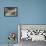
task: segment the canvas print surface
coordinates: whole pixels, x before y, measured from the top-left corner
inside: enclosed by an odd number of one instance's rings
[[[46,41],[46,25],[21,25],[20,28],[20,37],[21,41],[22,39],[35,41]]]

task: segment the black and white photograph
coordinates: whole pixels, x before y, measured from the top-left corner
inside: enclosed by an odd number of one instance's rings
[[[16,7],[5,7],[4,10],[4,16],[18,16],[18,8]]]

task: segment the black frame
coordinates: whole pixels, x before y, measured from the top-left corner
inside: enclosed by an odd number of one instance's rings
[[[4,7],[4,16],[9,17],[14,17],[18,16],[18,7]],[[15,8],[16,10],[16,15],[12,16],[8,15],[10,16],[6,16],[5,9],[6,8]]]

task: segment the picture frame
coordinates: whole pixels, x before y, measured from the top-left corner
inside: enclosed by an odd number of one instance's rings
[[[9,17],[14,17],[18,16],[18,7],[4,7],[4,16]]]

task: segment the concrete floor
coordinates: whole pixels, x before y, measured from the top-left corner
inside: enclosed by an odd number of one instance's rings
[[[0,46],[8,46],[8,44],[0,44]],[[18,44],[17,44],[14,45],[15,46],[18,46]],[[13,45],[9,45],[12,46]]]
[[[26,40],[21,40],[19,44],[15,44],[15,46],[46,46],[46,42],[44,41],[36,41],[32,42],[31,40],[25,41]],[[0,46],[9,46],[6,44],[0,44]]]
[[[29,41],[21,40],[20,42],[20,46],[46,46],[46,42],[44,41],[35,41],[27,40]]]

